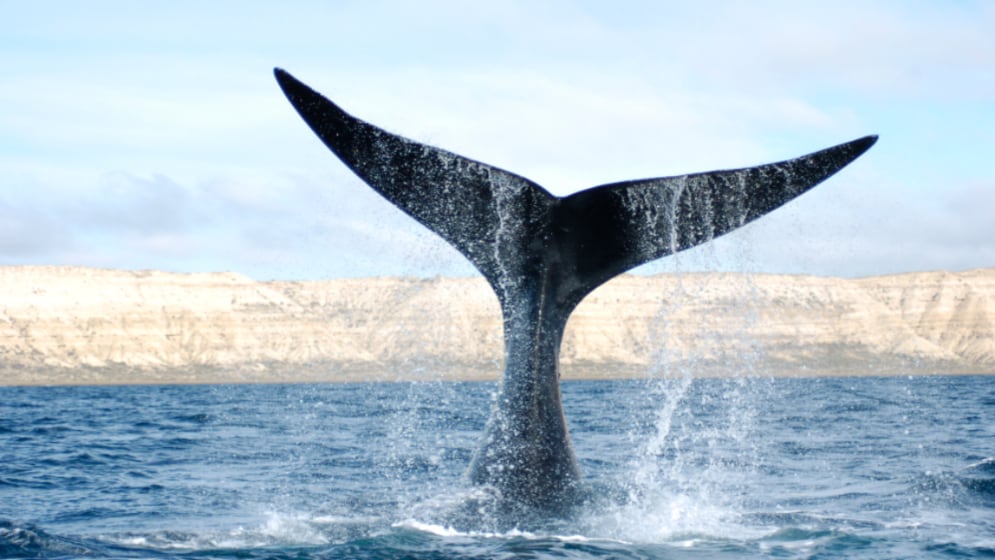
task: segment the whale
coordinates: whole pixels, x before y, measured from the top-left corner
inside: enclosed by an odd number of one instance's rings
[[[466,476],[472,487],[487,488],[501,503],[500,511],[515,515],[555,516],[571,510],[584,494],[582,477],[562,407],[558,358],[567,318],[587,294],[610,279],[641,264],[706,243],[767,214],[824,181],[871,148],[878,136],[867,136],[786,161],[745,168],[616,182],[581,190],[567,196],[556,196],[524,176],[386,131],[347,112],[282,69],[275,68],[275,77],[285,96],[318,138],[354,173],[381,196],[456,248],[483,275],[499,301],[503,324],[505,369],[479,447],[471,459]]]

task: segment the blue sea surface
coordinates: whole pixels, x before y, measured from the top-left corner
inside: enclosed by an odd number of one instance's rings
[[[490,530],[484,512],[476,530],[447,526],[446,514],[475,494],[462,480],[488,413],[496,386],[491,383],[410,383],[0,388],[0,558],[950,558],[995,557],[995,376],[954,377],[577,381],[563,383],[564,401],[576,450],[594,499],[573,517],[540,527]]]

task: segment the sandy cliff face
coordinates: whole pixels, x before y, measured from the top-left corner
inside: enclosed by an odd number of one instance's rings
[[[47,383],[157,381],[392,379],[399,377],[494,377],[500,372],[502,349],[498,303],[482,279],[348,279],[313,282],[259,282],[234,274],[181,274],[103,270],[68,267],[7,267],[0,272],[0,383]],[[927,272],[854,280],[800,276],[705,274],[618,277],[589,296],[572,316],[563,342],[562,360],[566,377],[649,372],[661,375],[696,374],[874,374],[995,371],[995,268],[958,273]]]

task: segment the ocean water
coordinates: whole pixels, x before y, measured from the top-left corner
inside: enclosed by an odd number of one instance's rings
[[[995,557],[995,376],[959,377],[580,381],[563,383],[564,401],[576,450],[593,497],[574,517],[534,527],[494,530],[483,513],[477,528],[455,528],[445,524],[446,514],[475,494],[461,479],[488,414],[494,383],[390,383],[368,384],[0,388],[0,558],[934,558]]]

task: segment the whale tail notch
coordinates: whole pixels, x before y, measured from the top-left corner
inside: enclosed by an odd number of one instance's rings
[[[401,137],[352,116],[280,68],[275,70],[277,81],[296,110],[328,148],[373,189],[459,250],[492,283],[504,307],[507,286],[517,284],[522,275],[533,276],[554,265],[560,286],[556,298],[569,312],[586,294],[609,279],[636,266],[714,239],[770,212],[830,177],[870,148],[878,137],[868,136],[790,160],[753,167],[669,177],[626,181],[593,187],[565,197],[555,197],[533,181],[491,165]],[[537,238],[545,245],[536,251]]]

